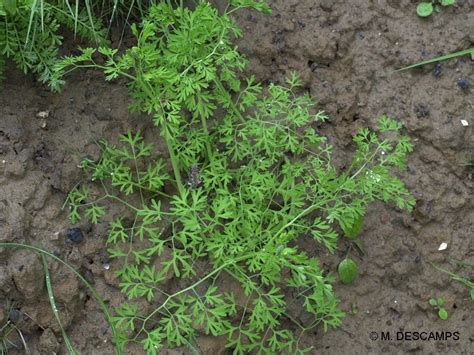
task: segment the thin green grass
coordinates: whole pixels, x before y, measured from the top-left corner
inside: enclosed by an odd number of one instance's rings
[[[70,269],[78,278],[89,290],[98,303],[103,312],[112,331],[113,337],[116,344],[121,344],[121,338],[113,322],[112,317],[108,308],[105,302],[95,289],[80,273],[67,263],[58,257],[51,253],[41,248],[31,245],[20,243],[5,243],[0,243],[0,247],[9,248],[14,248],[27,249],[35,252],[39,254],[42,258],[49,257]],[[50,281],[47,281],[48,291],[52,308],[54,303],[54,295],[51,299],[52,293],[51,285]],[[116,350],[118,355],[123,355],[123,351],[120,346],[116,346]],[[56,309],[55,317],[60,321],[59,316]],[[53,312],[54,312],[55,307],[54,305]]]
[[[0,355],[8,355],[8,349],[13,348],[18,349],[18,345],[9,340],[10,333],[17,332],[23,346],[24,353],[28,355],[32,353],[31,352],[21,331],[11,320],[7,320],[7,322],[0,326]]]
[[[34,30],[34,25],[36,16],[40,16],[41,29],[44,29],[44,23],[46,3],[54,8],[67,10],[66,15],[74,21],[74,33],[78,33],[78,27],[81,20],[80,12],[85,10],[89,23],[87,26],[94,36],[97,43],[100,39],[99,29],[95,20],[97,15],[103,19],[106,15],[109,24],[108,29],[109,29],[114,20],[120,17],[124,17],[126,25],[134,12],[141,17],[151,1],[143,0],[104,0],[100,2],[94,2],[90,0],[81,1],[77,0],[63,0],[56,6],[52,3],[42,0],[33,0],[29,9],[30,13],[29,18],[28,34],[26,43],[28,43],[29,36]],[[81,25],[86,26],[83,22]]]
[[[87,28],[89,32],[93,35],[94,40],[97,44],[101,42],[100,29],[98,24],[95,19],[92,6],[91,0],[86,0],[80,9],[79,0],[74,1],[67,0],[63,0],[61,4],[56,5],[53,3],[47,2],[44,0],[33,0],[29,9],[29,21],[27,34],[25,44],[28,44],[30,39],[30,35],[36,32],[35,23],[38,15],[40,19],[41,31],[44,31],[44,25],[45,11],[49,8],[53,8],[57,11],[63,12],[66,17],[70,18],[74,25],[74,34],[78,34],[79,23],[83,28]],[[87,14],[88,24],[84,23],[82,19],[81,12],[84,8]]]
[[[396,70],[394,71],[397,72],[415,68],[420,67],[426,65],[435,63],[451,59],[467,55],[474,53],[474,47],[464,50],[455,52],[445,55],[437,57],[424,61],[419,62]]]
[[[62,28],[66,28],[76,36],[86,40],[94,46],[103,46],[107,44],[112,25],[121,28],[122,34],[120,38],[120,43],[125,32],[132,21],[140,21],[152,0],[103,0],[99,1],[85,0],[34,0],[17,2],[13,1],[7,12],[0,1],[0,46],[2,50],[0,54],[0,80],[6,68],[5,59],[12,59],[23,72],[34,72],[39,82],[48,83],[53,72],[55,64],[60,58],[60,48],[64,39]]]
[[[8,353],[8,349],[12,347],[16,347],[16,345],[11,342],[8,338],[11,332],[12,333],[15,329],[13,324],[9,319],[6,323],[1,326],[0,327],[0,355],[7,355]]]
[[[455,281],[460,283],[469,289],[470,293],[470,297],[474,302],[474,281],[472,281],[455,273],[441,267],[433,263],[431,263],[432,266],[439,271],[444,273],[448,275]],[[473,268],[473,265],[468,264],[460,262],[457,262],[458,265],[462,265]]]
[[[14,327],[18,334],[22,342],[25,352],[27,355],[31,354],[31,351],[30,351],[25,339],[23,335],[23,334],[20,329],[18,329],[15,325]]]
[[[73,347],[71,342],[63,326],[56,304],[55,300],[49,271],[46,259],[45,254],[40,254],[43,267],[44,271],[48,295],[51,306],[51,308],[60,328],[67,350],[70,355],[75,355],[77,354]]]

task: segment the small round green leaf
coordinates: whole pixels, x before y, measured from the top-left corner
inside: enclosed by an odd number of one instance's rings
[[[346,258],[339,264],[338,269],[339,276],[341,280],[342,283],[347,284],[351,283],[357,277],[358,271],[358,267],[356,263],[352,260],[348,258]]]
[[[428,2],[423,2],[419,4],[418,5],[416,9],[418,16],[422,17],[426,17],[430,16],[433,12],[433,7],[432,3]]]
[[[429,301],[429,304],[432,306],[437,306],[437,300],[433,298],[432,297]]]
[[[445,308],[440,308],[438,312],[438,315],[440,319],[445,320],[448,318],[448,313]]]
[[[444,6],[450,6],[454,4],[456,0],[441,0],[441,5]]]
[[[440,297],[437,299],[437,305],[440,306],[444,305],[444,298]]]

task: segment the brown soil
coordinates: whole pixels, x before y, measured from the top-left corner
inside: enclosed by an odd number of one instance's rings
[[[360,277],[352,285],[335,284],[336,291],[342,301],[341,308],[348,312],[342,326],[325,334],[320,329],[301,340],[307,345],[313,345],[317,354],[419,353],[474,354],[473,304],[467,289],[432,267],[433,262],[472,278],[474,272],[454,266],[452,259],[474,264],[474,208],[472,171],[462,165],[474,151],[473,129],[474,123],[474,61],[469,57],[443,62],[441,75],[436,77],[431,73],[432,66],[419,70],[391,73],[396,68],[438,55],[474,46],[474,0],[458,0],[456,5],[428,19],[419,19],[415,13],[416,1],[270,0],[274,13],[268,17],[248,11],[238,14],[246,38],[238,44],[251,61],[248,72],[265,82],[280,81],[293,69],[299,72],[306,87],[333,119],[323,128],[338,152],[336,158],[342,160],[352,151],[351,136],[359,126],[374,126],[379,115],[387,114],[404,122],[408,133],[416,145],[403,178],[417,199],[416,209],[411,216],[379,203],[373,205],[366,218],[363,235],[365,255],[353,254],[360,266]],[[86,238],[78,244],[66,241],[65,230],[71,227],[63,206],[67,192],[82,178],[77,166],[83,156],[97,157],[98,151],[95,142],[102,138],[112,139],[128,129],[151,128],[150,119],[130,114],[127,108],[128,95],[122,83],[106,84],[100,74],[89,71],[74,74],[61,94],[53,94],[13,68],[8,73],[0,98],[0,240],[40,245],[79,269],[112,307],[124,301],[110,270],[105,269],[106,256],[104,242],[106,225],[79,224]],[[0,249],[0,325],[8,316],[15,321],[33,354],[67,354],[49,304],[40,259],[29,251]],[[97,304],[72,274],[56,264],[50,263],[57,304],[69,335],[79,354],[113,354],[110,332]],[[395,340],[399,331],[442,331],[459,332],[459,340],[437,341]],[[198,342],[203,354],[224,353],[222,340],[204,337]],[[441,321],[428,303],[428,298],[445,297],[449,320]],[[395,339],[372,341],[368,334],[388,330]],[[470,79],[472,88],[463,91],[457,84],[458,79]],[[10,340],[24,353],[18,333],[12,333]],[[138,347],[128,349],[127,354],[143,354]],[[37,118],[40,111],[50,111],[48,118]],[[329,267],[335,270],[338,258],[332,258]],[[447,250],[437,251],[442,241],[448,244]],[[466,127],[461,124],[461,118],[470,124]],[[342,254],[346,245],[341,241]]]

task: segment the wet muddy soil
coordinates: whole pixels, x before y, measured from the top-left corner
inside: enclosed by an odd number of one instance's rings
[[[394,73],[397,68],[441,54],[474,46],[474,0],[458,0],[456,5],[427,19],[419,19],[415,13],[416,1],[372,0],[277,0],[269,2],[274,12],[268,17],[247,10],[237,15],[245,37],[237,44],[250,60],[248,72],[264,82],[279,82],[293,69],[300,73],[305,87],[332,118],[322,129],[336,148],[336,159],[342,160],[352,152],[351,136],[359,126],[374,126],[379,115],[386,114],[402,121],[416,146],[403,179],[418,201],[412,216],[380,203],[373,204],[365,221],[363,234],[364,252],[355,256],[360,267],[360,277],[351,285],[334,285],[347,315],[341,327],[324,334],[321,328],[301,339],[305,345],[313,345],[315,354],[423,353],[428,354],[474,354],[473,306],[468,289],[434,268],[432,262],[473,280],[473,269],[460,266],[459,262],[474,264],[474,226],[473,171],[464,165],[474,151],[474,60],[468,56],[421,69]],[[83,178],[77,166],[84,156],[97,157],[99,153],[96,142],[102,138],[113,139],[130,128],[146,130],[151,127],[150,119],[129,113],[127,108],[128,96],[122,82],[107,84],[99,73],[88,71],[73,74],[62,94],[54,94],[11,67],[0,95],[0,240],[41,246],[76,267],[111,306],[119,305],[123,299],[108,263],[105,247],[106,224],[92,226],[86,223],[71,226],[63,206],[67,193]],[[0,326],[9,320],[22,332],[12,331],[7,339],[19,349],[10,348],[10,353],[25,353],[23,341],[34,354],[66,354],[59,328],[49,305],[40,258],[28,251],[0,249]],[[98,305],[70,271],[52,262],[50,268],[56,299],[63,323],[79,354],[113,354],[110,331]],[[407,338],[414,331],[459,333],[459,339],[415,341]],[[226,353],[221,339],[202,337],[198,344],[203,354]],[[442,322],[428,303],[429,297],[445,297],[449,318]],[[79,227],[83,235],[72,238],[67,229]],[[126,354],[143,354],[138,347],[128,349]],[[380,340],[381,332],[390,332],[391,340]],[[327,266],[335,270],[338,258],[332,258]],[[438,250],[441,243],[447,243],[447,250]],[[175,350],[162,353],[179,354],[186,351]]]

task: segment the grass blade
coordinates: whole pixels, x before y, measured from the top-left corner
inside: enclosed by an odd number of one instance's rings
[[[419,62],[396,70],[394,71],[397,72],[402,71],[434,63],[451,59],[458,57],[467,55],[471,53],[474,53],[474,47],[468,49],[456,52],[441,56],[437,57],[424,61]]]
[[[25,42],[25,46],[28,44],[32,26],[37,5],[37,0],[33,0],[33,2],[30,8],[30,15],[27,33]]]
[[[15,327],[16,330],[21,340],[25,351],[27,355],[30,355],[31,353],[22,332],[21,331],[21,330]]]
[[[79,16],[79,2],[80,1],[76,0],[75,7],[75,20],[74,35],[76,35],[77,31],[78,22]]]
[[[93,31],[96,44],[99,44],[100,42],[99,38],[96,32],[96,29],[94,24],[93,15],[91,7],[90,0],[86,0],[85,3],[85,5],[88,16],[92,30]]]
[[[44,0],[40,0],[40,12],[41,24],[41,28],[44,33]]]
[[[62,335],[67,348],[70,355],[75,355],[77,354],[74,349],[70,340],[65,330],[62,325],[61,319],[56,305],[53,291],[52,287],[51,280],[45,255],[44,254],[40,254],[43,266],[48,295],[52,310],[61,330]]]

